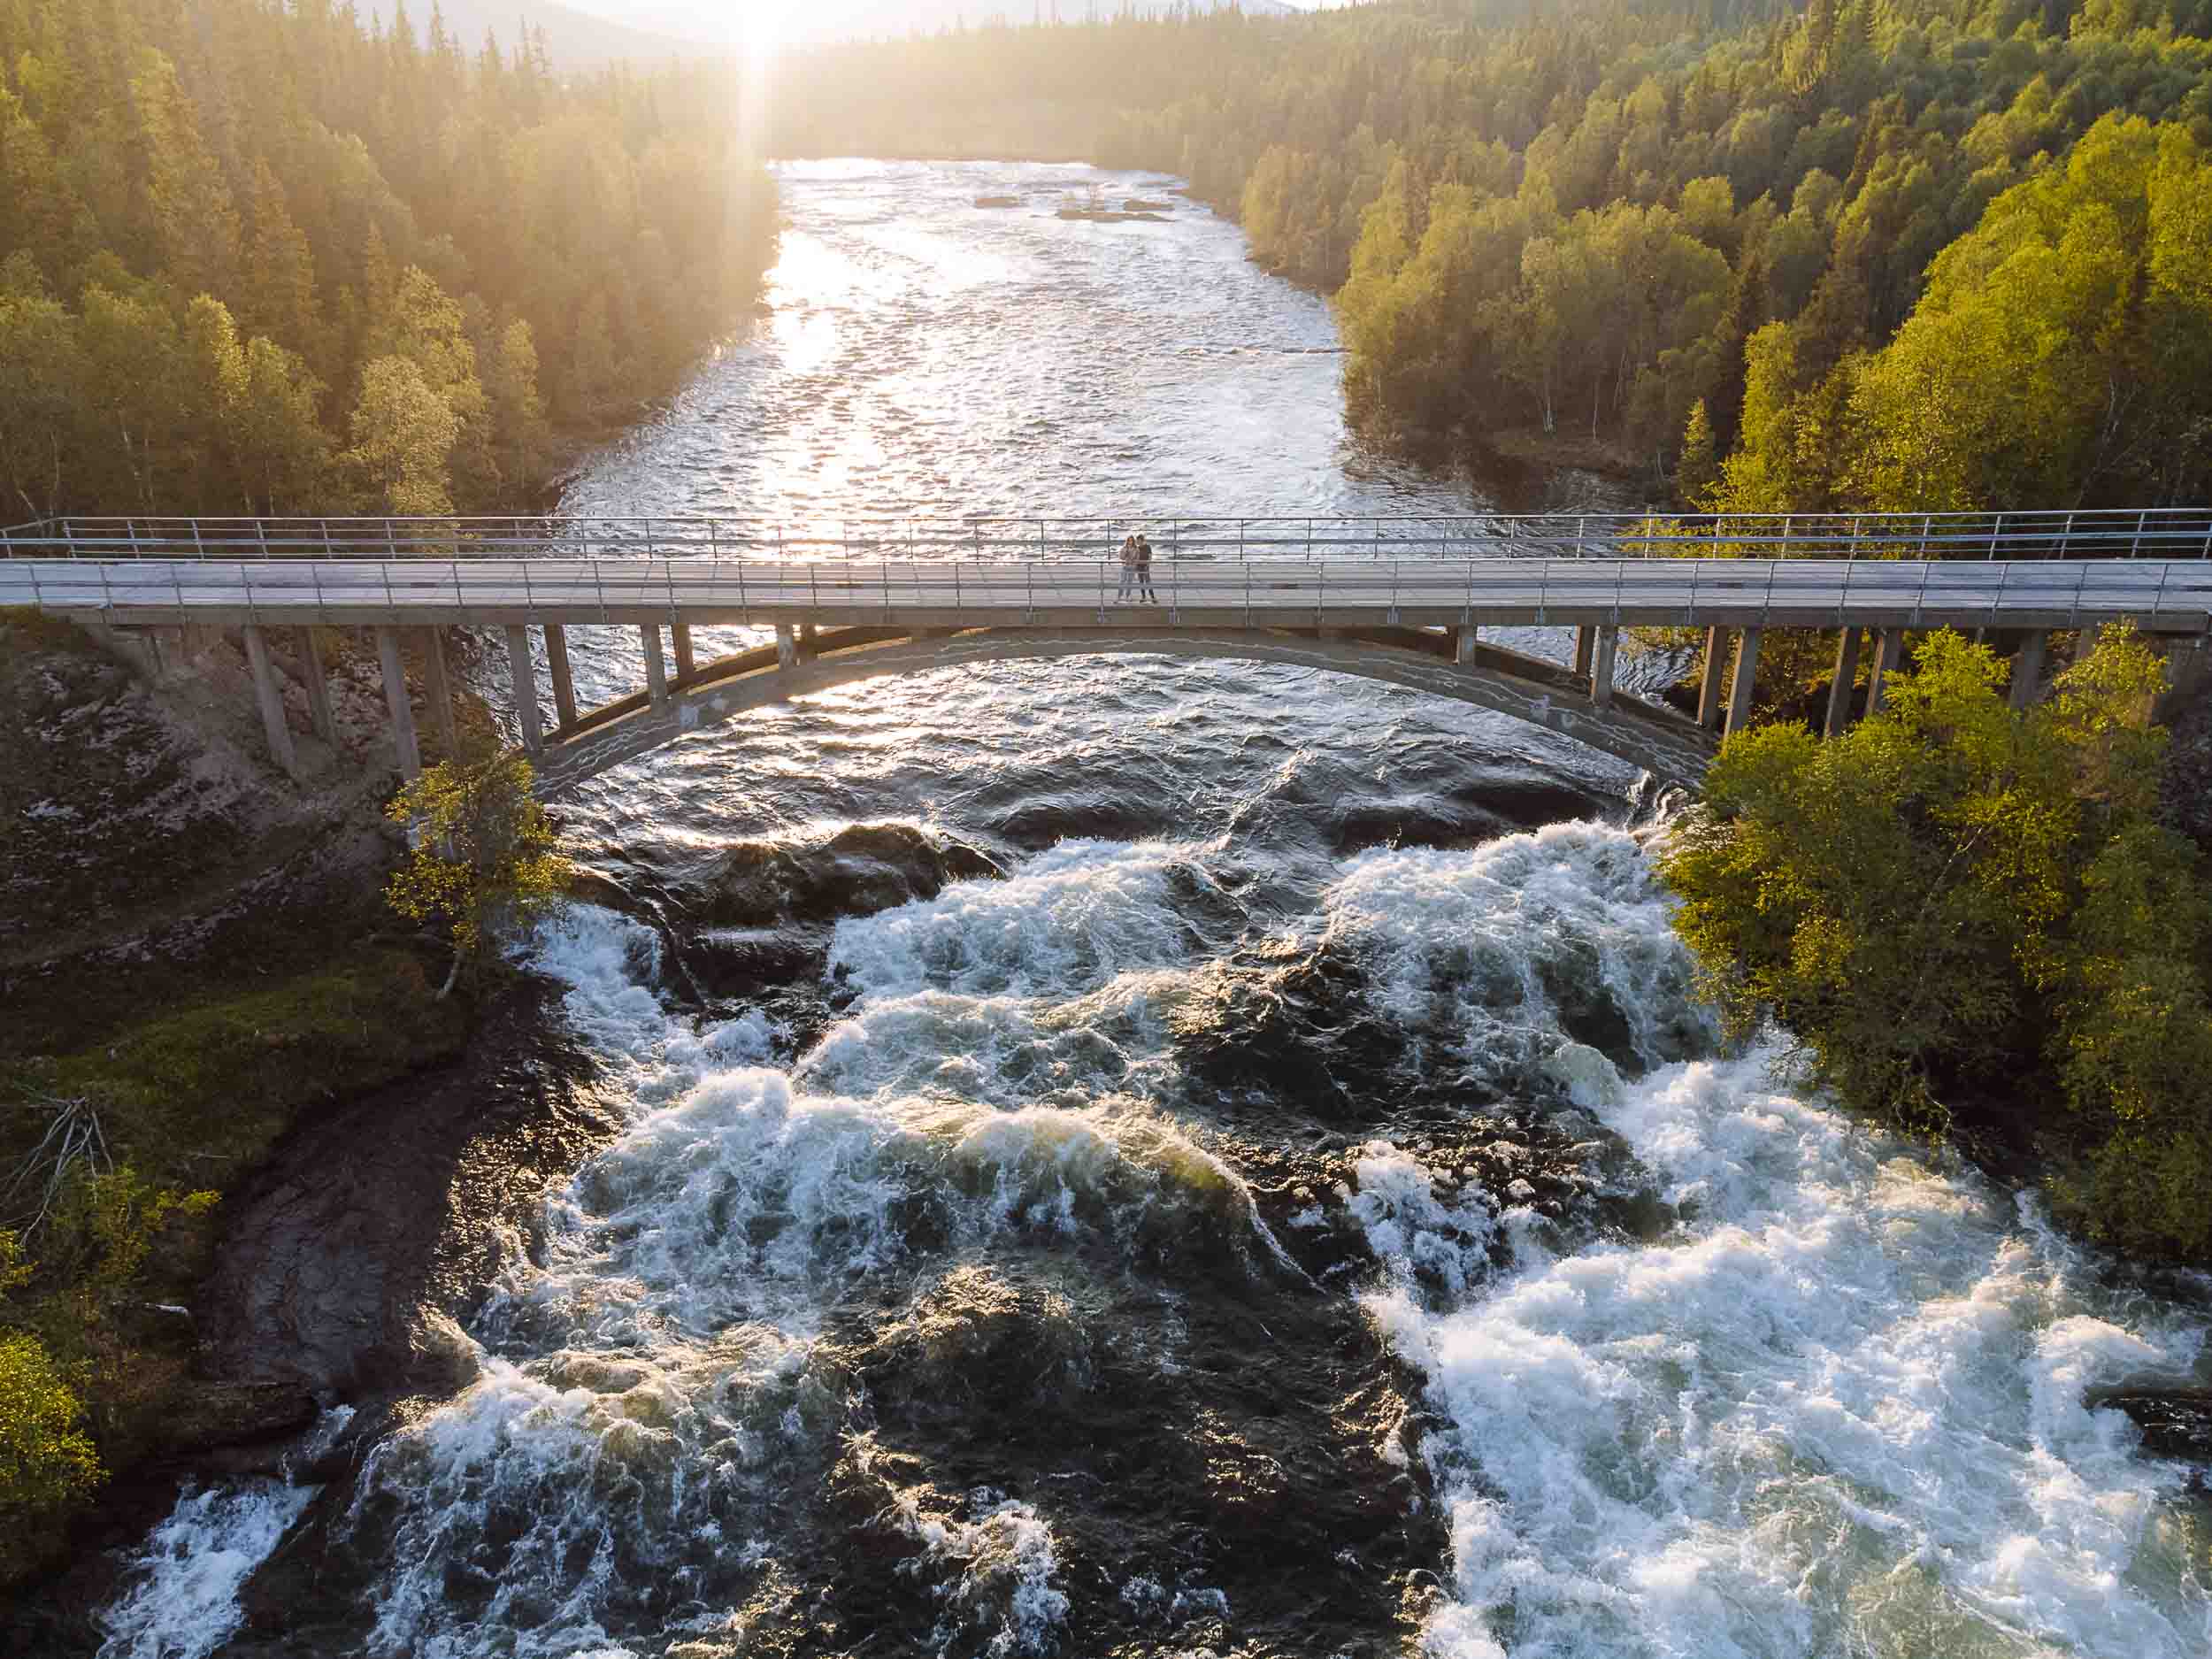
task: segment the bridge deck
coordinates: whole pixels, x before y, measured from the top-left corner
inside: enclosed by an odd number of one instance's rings
[[[127,626],[177,623],[469,624],[686,622],[703,624],[941,626],[1325,626],[1550,624],[2062,627],[2130,617],[2152,632],[2199,633],[2212,624],[2212,562],[2200,558],[1975,560],[1939,559],[1455,557],[1434,556],[1332,559],[1156,558],[1156,606],[1117,603],[1120,567],[1112,559],[782,561],[701,558],[105,559],[19,557],[0,562],[0,602]]]

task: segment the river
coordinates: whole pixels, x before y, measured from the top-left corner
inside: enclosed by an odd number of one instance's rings
[[[1261,666],[1090,658],[853,687],[689,741],[593,783],[561,810],[576,856],[682,918],[672,933],[598,907],[572,907],[529,949],[626,1107],[627,1130],[556,1191],[511,1249],[472,1329],[479,1380],[380,1441],[333,1525],[354,1572],[301,1615],[315,1653],[672,1659],[749,1655],[1769,1656],[2200,1655],[2212,1648],[2205,1507],[2085,1390],[2199,1367],[2208,1317],[2052,1233],[2036,1202],[1778,1088],[1765,1053],[1723,1055],[1647,862],[1636,775],[1563,739],[1394,689]],[[784,167],[787,231],[763,314],[657,419],[576,480],[564,509],[818,518],[905,514],[1393,513],[1620,504],[1588,477],[1487,487],[1368,456],[1345,433],[1327,307],[1248,265],[1234,227],[1179,204],[1164,224],[1060,221],[1063,190],[1156,195],[1158,181],[1075,167],[846,162]],[[202,1659],[232,1637],[239,1586],[310,1499],[257,1483],[192,1494],[157,1535],[110,1622],[112,1659]],[[634,638],[575,632],[588,690],[635,684]]]

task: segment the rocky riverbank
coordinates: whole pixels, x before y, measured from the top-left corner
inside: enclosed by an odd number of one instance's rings
[[[478,1012],[464,1000],[436,1001],[415,944],[393,937],[378,894],[395,847],[380,810],[395,784],[374,671],[341,636],[330,640],[339,741],[334,749],[313,740],[294,663],[284,657],[305,781],[283,778],[265,758],[239,641],[208,632],[150,664],[69,626],[21,614],[0,618],[0,1161],[12,1177],[64,1102],[96,1118],[110,1161],[140,1185],[110,1188],[119,1224],[66,1211],[35,1227],[30,1212],[5,1215],[35,1273],[0,1303],[0,1326],[36,1336],[80,1398],[108,1481],[90,1506],[16,1513],[0,1495],[0,1581],[139,1535],[184,1471],[224,1465],[245,1448],[288,1435],[316,1412],[321,1381],[211,1344],[209,1268],[223,1260],[255,1177],[293,1136],[319,1131],[364,1094],[462,1056]],[[154,1225],[142,1263],[124,1272],[111,1225],[135,1230],[165,1192],[220,1194],[211,1213]],[[464,719],[487,729],[488,713],[475,703]]]

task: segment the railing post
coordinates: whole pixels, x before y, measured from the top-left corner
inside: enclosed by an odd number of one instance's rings
[[[2130,556],[2131,559],[2139,557],[2140,546],[2147,518],[2147,509],[2139,512],[2139,521]]]
[[[2001,511],[1996,514],[1993,528],[1990,545],[1989,557],[1993,557],[2003,532],[2004,512]]]

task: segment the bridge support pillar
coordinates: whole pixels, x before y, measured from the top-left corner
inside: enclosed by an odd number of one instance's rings
[[[2024,634],[2012,663],[2008,704],[2014,711],[2024,711],[2039,700],[2048,637],[2045,630],[2033,630]]]
[[[445,760],[458,760],[459,746],[453,698],[442,645],[442,629],[434,626],[420,630],[425,671],[426,695],[434,718],[434,726]]]
[[[390,717],[397,764],[403,780],[412,782],[421,772],[420,755],[401,655],[398,629],[381,625],[375,629],[381,676]]]
[[[1905,629],[1892,627],[1877,630],[1875,635],[1875,651],[1870,666],[1869,685],[1865,712],[1870,718],[1882,707],[1886,676],[1897,669],[1901,660]]]
[[[1698,724],[1708,729],[1718,729],[1723,723],[1724,706],[1722,701],[1726,665],[1725,653],[1726,637],[1724,628],[1714,626],[1708,629],[1697,713]]]
[[[671,629],[676,672],[679,682],[688,682],[695,672],[695,660],[691,631],[688,624],[679,621],[672,623]]]
[[[1609,626],[1594,628],[1595,642],[1589,682],[1591,698],[1600,707],[1609,706],[1613,703],[1614,679],[1620,629]]]
[[[280,690],[261,626],[249,623],[242,629],[245,648],[253,679],[256,695],[272,757],[288,776],[298,777],[298,764],[290,731],[287,723]]]
[[[526,625],[508,625],[505,634],[514,703],[525,753],[535,757],[543,747],[534,672],[534,665]]]
[[[657,710],[665,707],[668,701],[668,687],[666,666],[662,650],[660,627],[657,623],[640,624],[640,633],[643,651],[650,704]]]
[[[1478,629],[1472,626],[1463,626],[1456,630],[1455,652],[1455,663],[1462,666],[1471,666],[1476,660]]]
[[[776,626],[776,636],[779,670],[790,671],[797,665],[798,655],[796,641],[791,624],[780,623]]]
[[[1580,626],[1576,628],[1575,650],[1572,671],[1577,679],[1586,679],[1591,675],[1597,628],[1591,626]]]
[[[298,628],[298,652],[312,729],[316,736],[334,749],[337,743],[334,713],[329,689],[326,667],[322,656],[318,630],[311,626]]]
[[[1841,630],[1824,727],[1825,737],[1839,737],[1849,724],[1860,648],[1861,629],[1853,626]]]
[[[563,626],[549,623],[544,629],[559,730],[566,731],[577,725],[578,716],[572,670]]]
[[[1749,723],[1762,634],[1761,628],[1744,628],[1740,634],[1730,695],[1724,734],[1732,734],[1747,726]]]

